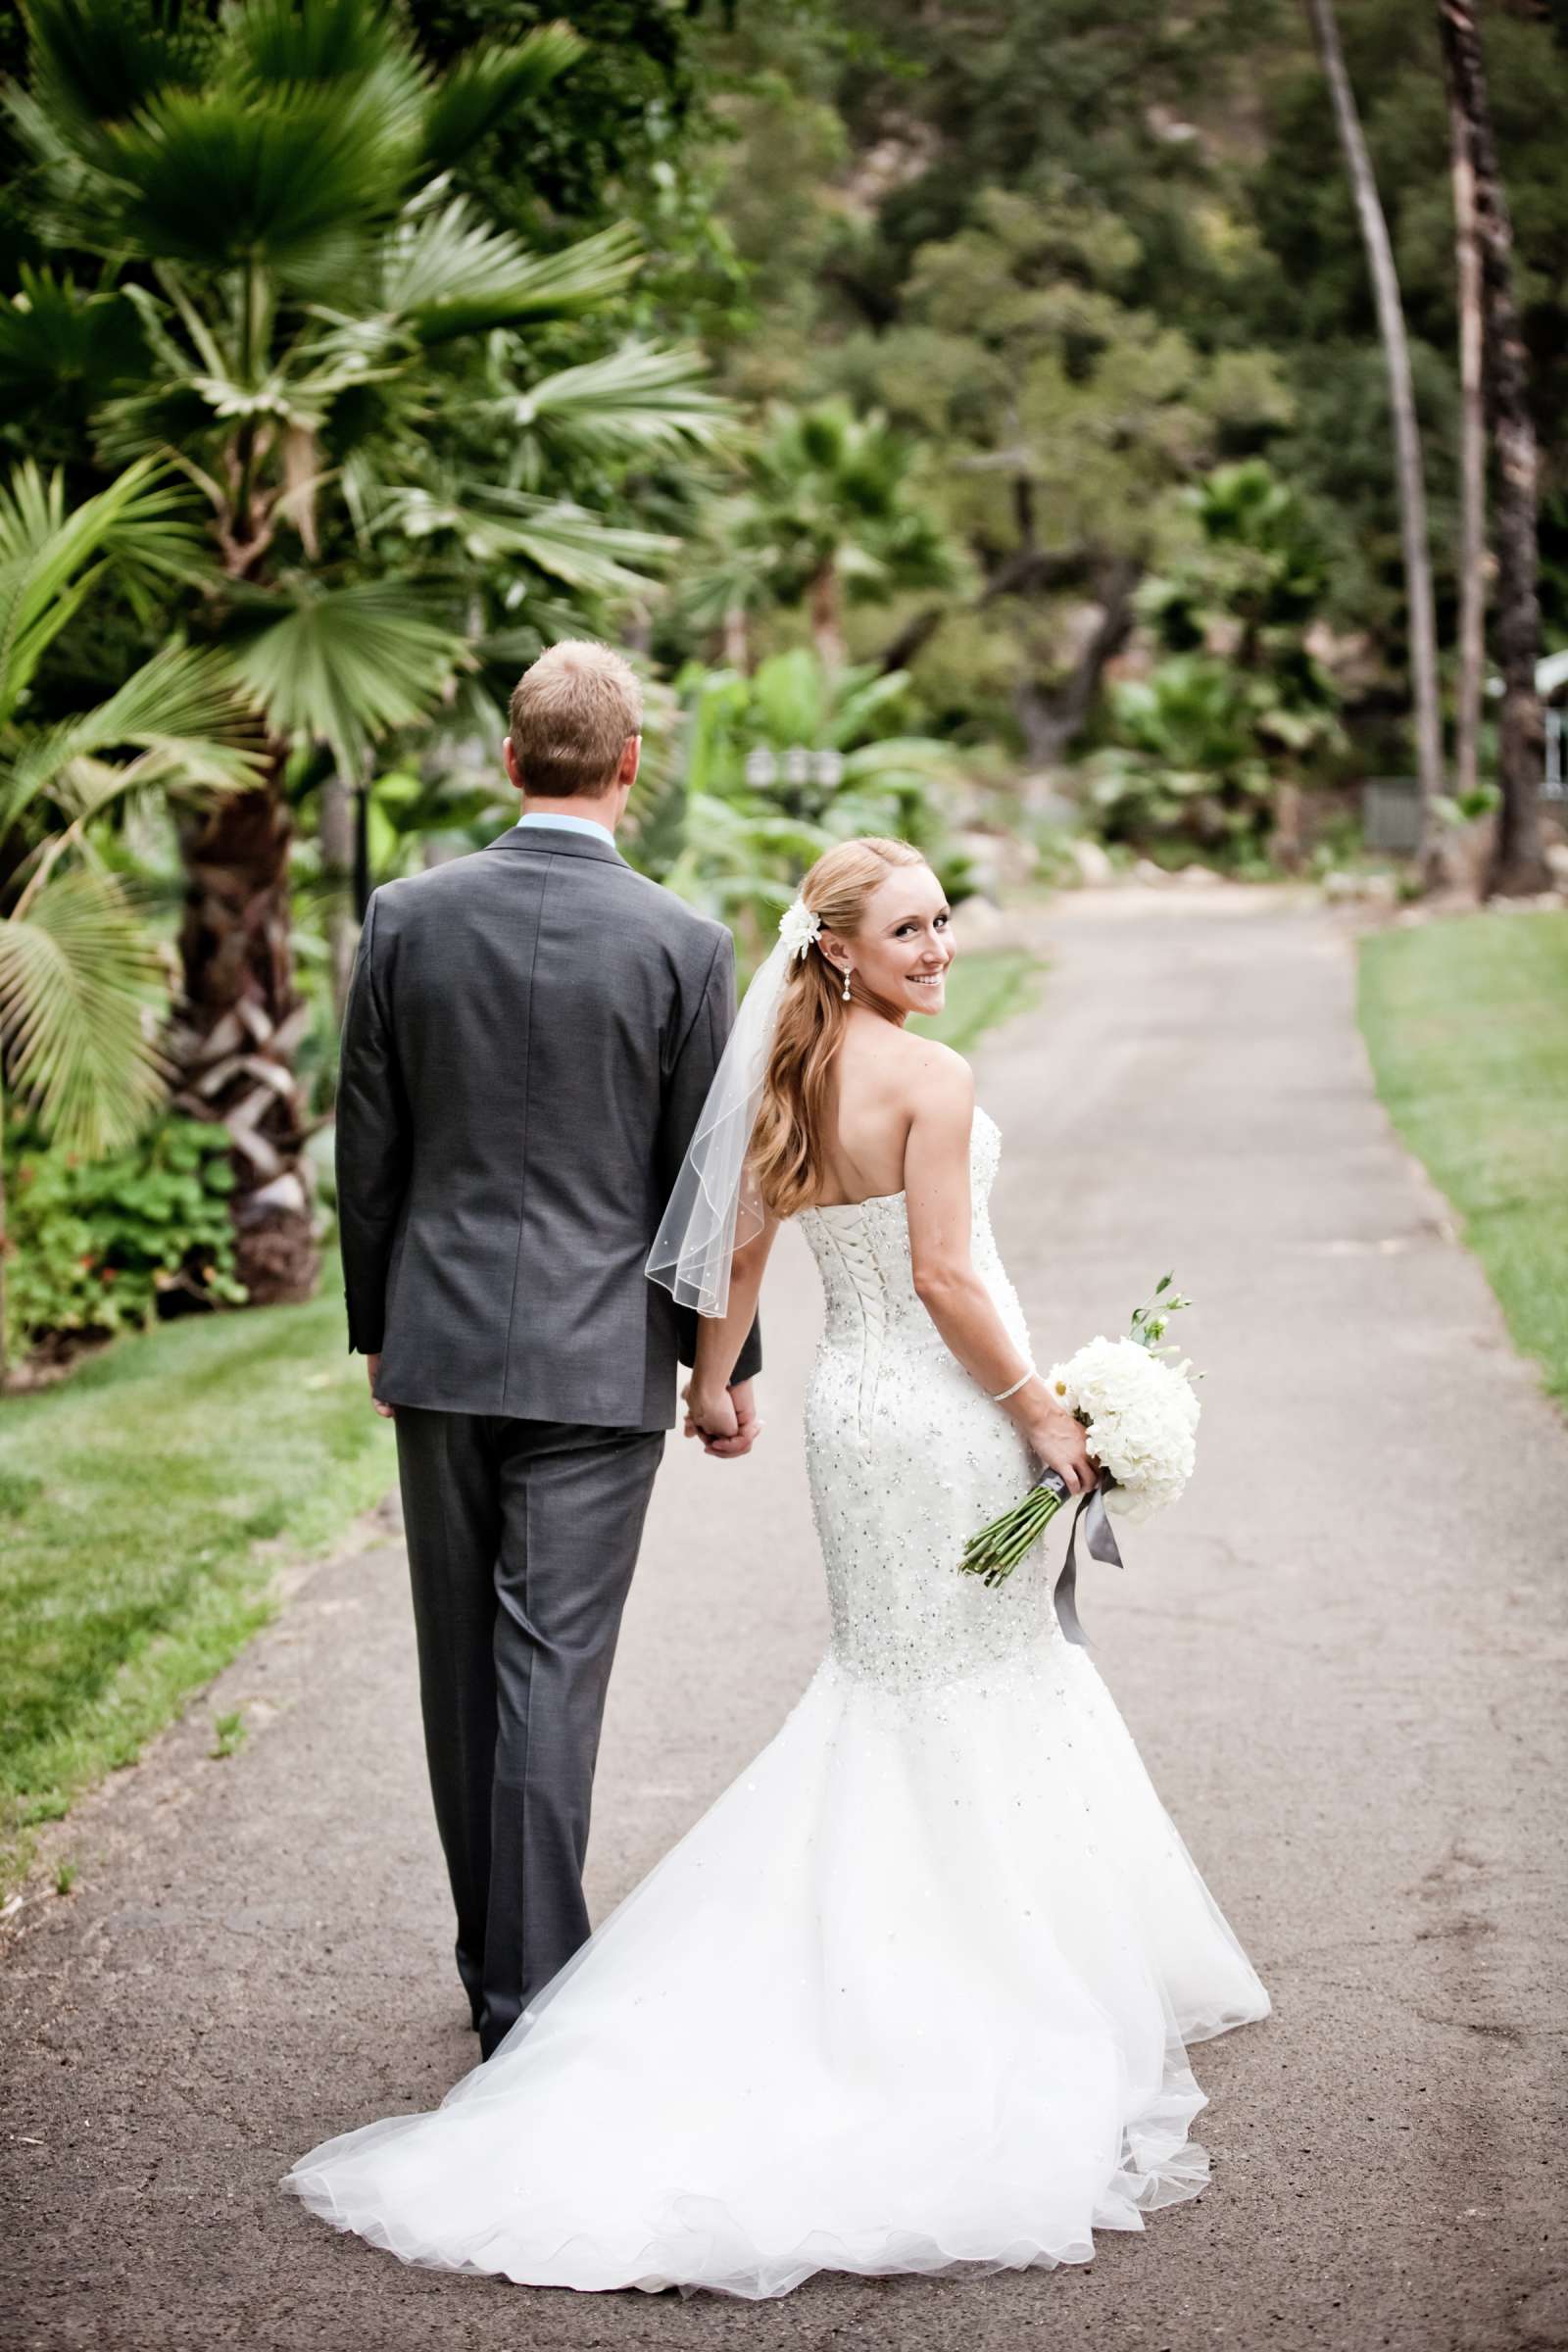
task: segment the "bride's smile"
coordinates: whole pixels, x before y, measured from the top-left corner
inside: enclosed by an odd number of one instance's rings
[[[866,898],[860,927],[853,937],[840,936],[824,926],[820,943],[823,955],[848,981],[853,1001],[902,1024],[911,1011],[930,1018],[944,1009],[947,972],[956,951],[952,912],[937,876],[926,865],[895,868]]]

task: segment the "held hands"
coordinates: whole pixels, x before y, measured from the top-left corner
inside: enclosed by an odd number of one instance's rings
[[[700,1438],[705,1453],[723,1459],[739,1458],[750,1451],[762,1426],[757,1414],[752,1382],[748,1379],[716,1392],[699,1390],[694,1379],[681,1392],[686,1410],[682,1436]]]

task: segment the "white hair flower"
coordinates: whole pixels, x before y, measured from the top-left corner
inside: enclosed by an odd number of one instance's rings
[[[789,956],[805,957],[821,930],[821,917],[798,897],[785,910],[779,921],[779,934]]]

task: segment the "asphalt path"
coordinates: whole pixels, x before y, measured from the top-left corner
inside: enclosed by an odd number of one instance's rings
[[[1303,898],[1223,889],[1072,895],[1044,916],[1045,993],[978,1055],[979,1094],[1004,1131],[995,1219],[1043,1361],[1123,1319],[1167,1264],[1197,1301],[1181,1336],[1205,1373],[1200,1470],[1178,1510],[1125,1536],[1126,1573],[1090,1564],[1079,1592],[1098,1660],[1195,1858],[1273,1994],[1273,2018],[1194,2051],[1212,2184],[1137,2234],[1102,2234],[1092,2265],[987,2278],[811,2280],[778,2303],[546,2292],[415,2269],[326,2230],[276,2186],[288,2163],[330,2132],[437,2099],[473,2059],[422,1766],[404,1567],[390,1505],[296,1588],[278,1620],[150,1752],[49,1835],[81,1874],[66,1899],[38,1882],[0,1948],[0,2346],[303,2352],[873,2347],[879,2352],[1190,2352],[1194,2346],[1536,2352],[1568,2344],[1568,2259],[1563,2248],[1567,1430],[1510,1346],[1485,1281],[1377,1107],[1352,1014],[1353,949],[1343,919]],[[621,1642],[600,1768],[589,1893],[602,1917],[774,1732],[822,1651],[826,1619],[803,1476],[799,1402],[820,1311],[805,1247],[787,1234],[765,1294],[765,1433],[750,1461],[719,1465],[672,1438]],[[239,1708],[248,1732],[237,1754],[212,1756],[214,1717]]]

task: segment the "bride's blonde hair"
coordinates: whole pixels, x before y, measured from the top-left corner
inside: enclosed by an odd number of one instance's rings
[[[822,1186],[822,1143],[833,1063],[842,1041],[849,1007],[842,997],[843,979],[815,945],[791,966],[785,981],[749,1155],[753,1173],[768,1212],[783,1220],[813,1201]],[[823,854],[804,878],[799,897],[824,927],[842,938],[853,938],[860,928],[866,900],[893,869],[927,864],[922,853],[901,839],[867,836],[842,843]]]

